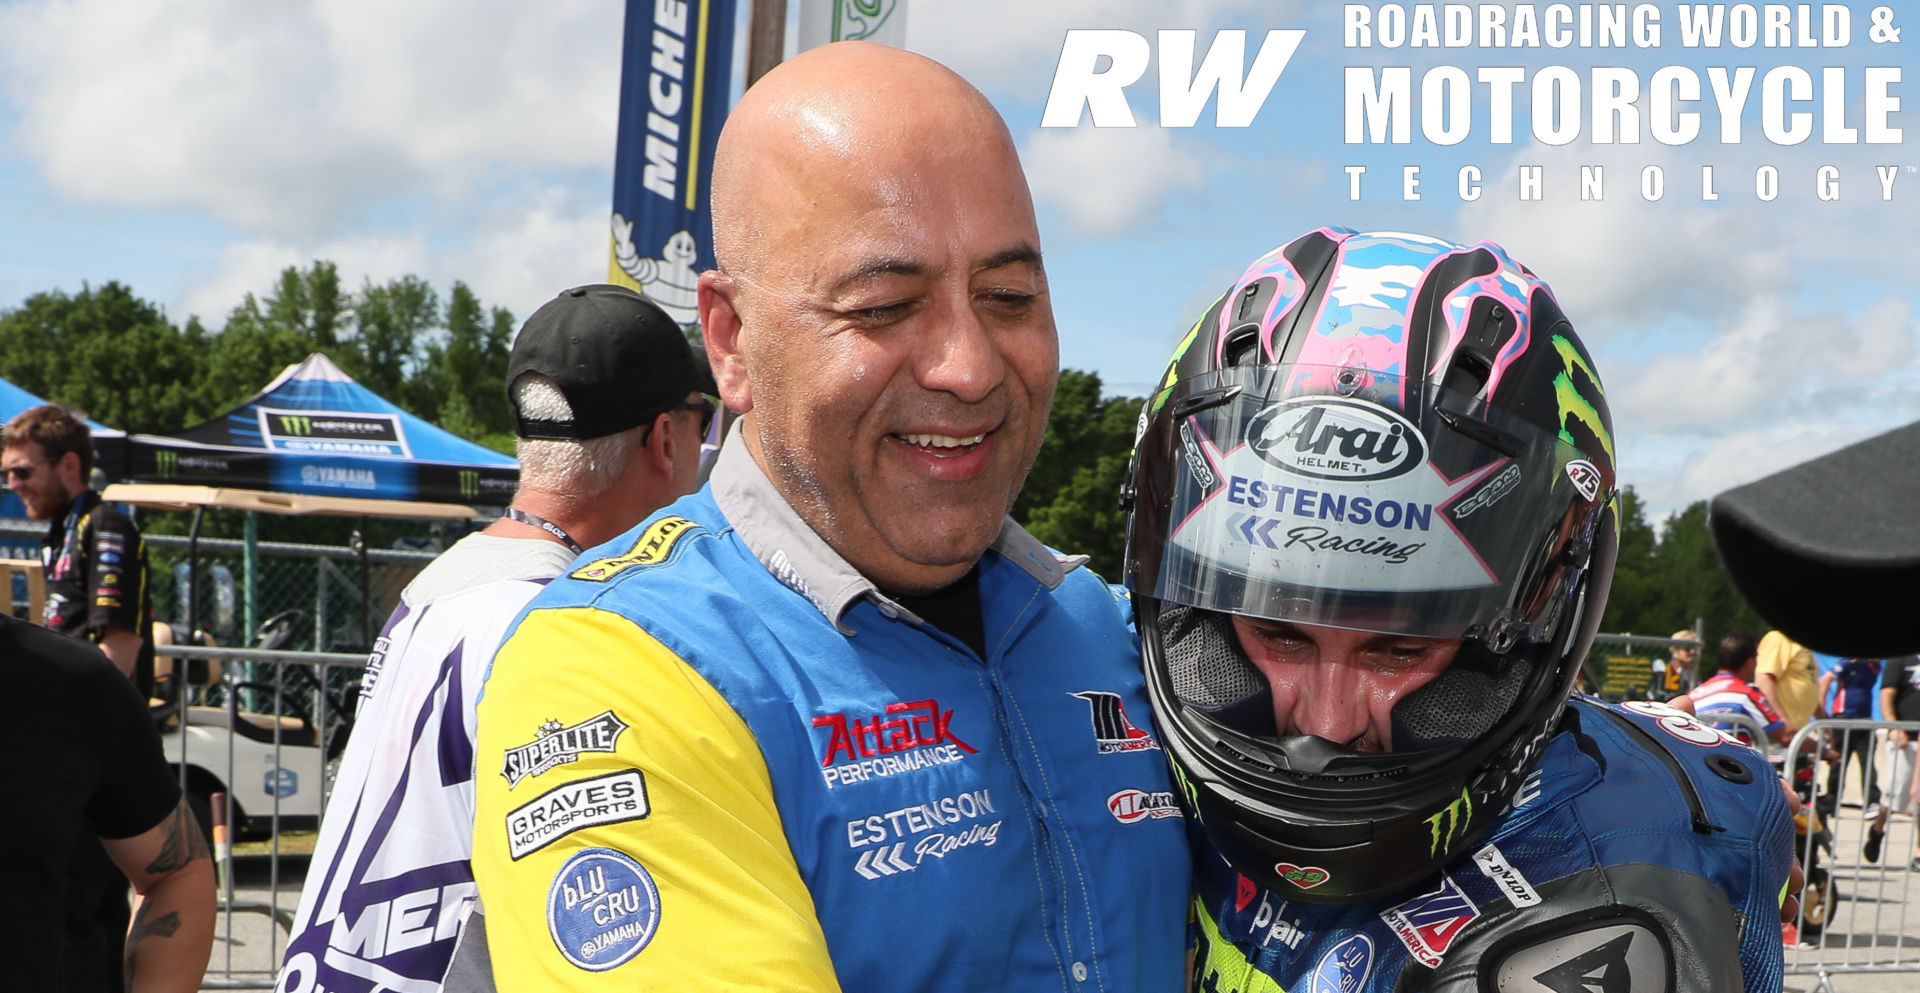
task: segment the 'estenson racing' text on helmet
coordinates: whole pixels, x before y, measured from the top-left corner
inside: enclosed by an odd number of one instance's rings
[[[1242,873],[1286,898],[1351,903],[1400,892],[1469,848],[1514,797],[1539,748],[1555,729],[1603,609],[1617,548],[1614,441],[1607,404],[1588,354],[1546,284],[1492,243],[1461,245],[1422,235],[1319,228],[1259,258],[1191,329],[1143,412],[1127,497],[1131,503],[1127,566],[1156,720],[1191,813],[1219,851]],[[1368,753],[1275,726],[1270,683],[1240,647],[1229,615],[1411,637],[1463,640],[1450,666],[1392,706],[1392,748]]]

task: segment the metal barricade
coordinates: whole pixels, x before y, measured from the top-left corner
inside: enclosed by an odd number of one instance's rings
[[[1838,719],[1816,721],[1798,731],[1783,753],[1792,760],[1793,782],[1806,807],[1795,843],[1808,880],[1794,929],[1798,940],[1786,949],[1786,974],[1815,977],[1811,989],[1836,993],[1835,976],[1862,976],[1853,989],[1914,989],[1911,977],[1920,972],[1920,831],[1913,814],[1889,812],[1887,798],[1895,792],[1883,752],[1893,728],[1920,735],[1920,723]]]
[[[1778,767],[1780,761],[1781,749],[1768,735],[1764,724],[1750,715],[1741,713],[1715,712],[1695,715],[1700,722],[1736,736],[1764,755]]]
[[[176,672],[195,671],[186,661],[199,659],[205,678],[199,685],[177,684],[176,698],[154,712],[167,760],[176,769],[195,815],[209,826],[214,801],[243,852],[228,859],[216,844],[219,893],[214,952],[202,990],[271,990],[297,907],[306,862],[357,701],[351,688],[331,689],[330,671],[363,669],[367,659],[361,655],[158,644],[155,654],[175,659]],[[271,679],[245,680],[236,662],[255,674],[270,670]]]

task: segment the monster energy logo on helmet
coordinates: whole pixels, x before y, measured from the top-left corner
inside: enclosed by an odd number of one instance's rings
[[[1473,817],[1473,802],[1468,791],[1463,789],[1459,797],[1426,819],[1432,833],[1431,855],[1438,856],[1450,849],[1467,821]]]

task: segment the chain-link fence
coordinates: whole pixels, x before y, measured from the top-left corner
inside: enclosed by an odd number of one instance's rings
[[[437,546],[419,550],[379,549],[264,541],[252,543],[230,538],[202,538],[192,544],[184,535],[147,535],[154,619],[188,631],[190,559],[197,567],[198,584],[192,590],[194,625],[219,645],[246,646],[263,622],[289,611],[301,612],[300,628],[285,647],[296,650],[365,653],[408,582],[439,553]],[[37,559],[45,525],[28,521],[0,521],[0,558]],[[23,602],[27,592],[18,580],[12,593],[15,604]]]

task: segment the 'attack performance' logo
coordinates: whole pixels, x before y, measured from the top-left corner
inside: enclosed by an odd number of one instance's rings
[[[629,726],[609,710],[572,726],[561,726],[558,721],[550,720],[541,726],[535,741],[506,750],[502,771],[510,789],[526,778],[537,776],[559,765],[575,762],[583,753],[613,753],[619,737]]]
[[[952,731],[953,709],[941,710],[935,699],[889,703],[882,713],[863,718],[842,713],[813,717],[813,727],[830,729],[822,764],[822,776],[829,788],[912,771],[929,766],[954,762],[978,751]]]
[[[1090,706],[1092,727],[1099,755],[1159,748],[1157,741],[1146,731],[1134,725],[1128,717],[1118,694],[1106,691],[1082,691],[1069,694],[1087,702]]]

